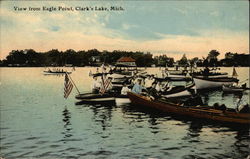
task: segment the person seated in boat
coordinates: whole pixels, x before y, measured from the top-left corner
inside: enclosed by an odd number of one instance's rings
[[[133,76],[131,80],[131,84],[133,84],[133,85],[137,83],[137,76]]]
[[[169,81],[167,81],[162,87],[162,92],[169,91],[173,88],[172,83]]]
[[[49,67],[48,72],[52,72],[50,68]]]
[[[245,89],[247,84],[245,83],[240,86]]]
[[[235,107],[236,112],[241,113],[249,113],[250,112],[249,109],[249,105],[243,97],[243,94],[242,93],[238,95],[238,98],[236,102],[236,109]]]
[[[218,103],[214,103],[213,108],[217,110],[222,110],[224,112],[227,108],[225,104],[221,104],[221,105]]]
[[[147,90],[150,90],[151,86],[152,88],[152,84],[153,84],[155,80],[153,75],[148,76],[145,80],[145,85],[144,85]]]
[[[140,84],[142,84],[142,80],[140,79],[139,78],[136,84],[135,83],[132,89],[132,92],[137,94],[141,94],[143,89],[146,89]]]
[[[250,109],[249,104],[244,104],[246,105],[240,105],[236,111],[239,113],[250,113]]]
[[[184,105],[187,106],[199,106],[203,105],[203,104],[202,100],[200,96],[196,95],[197,96],[192,96],[187,100],[184,102]]]
[[[208,76],[210,71],[211,70],[207,67],[205,67],[204,71],[203,69],[203,74],[204,76]]]
[[[238,82],[239,81],[235,82],[231,85],[234,87],[239,87],[239,83]]]
[[[152,86],[148,92],[148,94],[151,100],[154,100],[159,98],[160,97],[160,93],[156,90],[156,84],[158,83],[154,82],[152,85]]]
[[[96,71],[96,73],[99,73],[99,68],[97,68]]]
[[[98,78],[94,76],[93,79],[94,79],[91,86],[92,92],[92,93],[96,93],[95,94],[99,92],[101,86],[101,82],[97,79]]]
[[[160,81],[158,81],[155,87],[155,89],[159,92],[163,91],[162,90],[162,86]]]
[[[124,83],[122,88],[121,91],[121,95],[127,95],[127,92],[131,91],[131,89],[129,89],[127,83]]]
[[[151,84],[150,79],[150,75],[146,75],[148,76],[146,77],[144,83],[145,81],[145,85],[144,85],[146,89],[149,89],[151,86],[150,82]]]

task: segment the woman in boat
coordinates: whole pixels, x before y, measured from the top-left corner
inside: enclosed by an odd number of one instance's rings
[[[132,93],[133,92],[137,94],[141,94],[143,89],[146,89],[141,85],[142,83],[142,79],[138,79],[136,85],[135,83],[132,89]]]

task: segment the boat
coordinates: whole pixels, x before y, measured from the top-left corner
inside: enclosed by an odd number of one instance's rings
[[[235,93],[233,92],[238,93],[245,91],[245,90],[249,90],[250,88],[246,88],[245,86],[241,86],[237,87],[238,86],[228,85],[230,86],[223,85],[222,88],[223,92],[231,93]]]
[[[195,93],[196,88],[194,83],[191,84],[187,86],[176,86],[174,87],[170,90],[162,93],[162,96],[168,98],[184,97],[191,96]],[[193,93],[192,91],[193,89]]]
[[[227,86],[239,81],[238,79],[230,77],[211,78],[207,77],[193,77],[194,82],[196,86],[196,89],[211,89],[222,88],[223,85]]]
[[[51,69],[43,71],[43,74],[46,75],[62,75],[66,73],[71,74],[72,72],[65,71],[63,70],[58,70],[60,69],[56,70],[49,70]]]
[[[86,93],[80,94],[79,94],[74,97],[79,100],[81,101],[77,102],[78,104],[87,103],[110,103],[115,102],[115,97],[110,94],[107,93],[103,94]]]
[[[205,69],[198,71],[200,72],[194,72],[190,73],[193,77],[202,78],[211,78],[209,79],[214,78],[226,78],[228,77],[228,73],[226,72],[218,72],[216,71],[220,68],[213,68],[209,69],[208,67],[203,68]]]
[[[219,122],[232,123],[238,124],[249,125],[250,123],[250,113],[238,113],[233,109],[219,110],[209,106],[187,106],[169,101],[165,99],[151,100],[150,98],[130,92],[128,92],[128,96],[134,106],[143,106],[151,108],[155,108],[161,111],[174,114],[177,115],[185,116],[194,118],[205,119],[211,120]]]

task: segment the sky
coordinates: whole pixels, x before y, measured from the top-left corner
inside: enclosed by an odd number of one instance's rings
[[[165,55],[179,59],[185,54],[188,58],[199,57],[199,58],[206,57],[209,52],[214,49],[220,52],[219,58],[224,58],[224,54],[228,52],[249,53],[249,2],[245,0],[236,1],[232,0],[224,1],[174,1],[164,0],[152,1],[148,0],[112,1],[104,1],[101,0],[97,1],[0,1],[0,19],[1,23],[0,38],[0,59],[5,59],[11,50],[16,50],[33,49],[39,52],[45,52],[52,49],[56,49],[64,51],[68,49],[81,50],[88,50],[96,48],[101,51],[106,50],[111,51],[115,50],[136,51],[150,52],[154,55]],[[88,7],[90,11],[77,11],[76,7],[80,8]],[[67,11],[62,11],[59,7],[73,8],[73,10]],[[110,10],[112,6],[124,8],[122,10]],[[102,7],[109,9],[106,11],[95,10]],[[57,9],[53,11],[45,10],[51,7]],[[27,8],[26,10],[14,10],[17,8]],[[36,8],[41,9],[35,11],[28,8]]]

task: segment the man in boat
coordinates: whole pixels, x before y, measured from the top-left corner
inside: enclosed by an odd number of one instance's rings
[[[183,105],[188,106],[198,106],[203,105],[203,102],[200,96],[196,93],[194,89],[189,89],[187,90],[191,93],[191,97],[183,103],[185,104]]]
[[[158,99],[160,97],[160,93],[157,91],[156,87],[156,83],[155,81],[152,85],[152,86],[148,92],[150,99],[153,100]]]
[[[131,89],[129,89],[126,83],[124,83],[122,88],[121,91],[121,95],[127,95],[127,92],[131,91]]]
[[[204,71],[203,69],[203,74],[204,76],[208,76],[210,71],[208,67],[205,67]]]
[[[99,91],[101,86],[101,82],[98,80],[96,76],[93,76],[93,80],[94,79],[91,86],[92,92],[93,93],[97,94]]]

